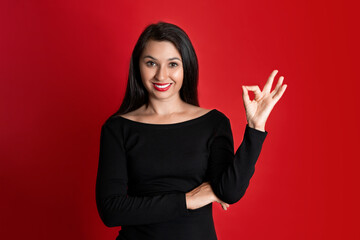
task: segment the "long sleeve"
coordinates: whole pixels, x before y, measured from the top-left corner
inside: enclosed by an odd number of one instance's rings
[[[127,195],[128,174],[127,171],[126,154],[124,148],[123,137],[119,136],[118,131],[114,130],[107,120],[101,129],[100,146],[98,170],[96,182],[96,201],[97,207],[100,217],[106,226],[110,227],[126,225],[135,225],[155,223],[167,221],[176,217],[185,215],[188,211],[186,207],[185,193],[169,193],[161,195],[140,197]]]
[[[224,119],[220,124],[214,140],[211,145],[211,149],[209,163],[209,176],[211,185],[215,194],[223,201],[227,203],[232,204],[240,200],[243,196],[249,185],[250,180],[254,173],[255,169],[255,165],[261,151],[262,145],[268,132],[264,132],[251,128],[247,124],[245,131],[243,140],[241,144],[234,155],[234,149],[233,138],[229,118],[223,118]]]

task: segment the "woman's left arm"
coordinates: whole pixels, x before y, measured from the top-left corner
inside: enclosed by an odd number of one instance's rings
[[[246,127],[243,140],[241,144],[234,155],[234,151],[233,138],[229,119],[226,116],[223,121],[219,124],[218,131],[214,140],[211,145],[211,149],[208,170],[211,185],[214,192],[218,198],[227,203],[232,204],[240,200],[248,187],[249,182],[255,171],[255,165],[261,151],[262,145],[266,137],[265,124],[268,117],[275,104],[281,97],[287,86],[282,84],[283,77],[280,78],[274,90],[270,92],[273,80],[278,70],[273,70],[262,92],[258,86],[243,86],[243,99],[248,123]],[[251,101],[248,94],[248,90],[254,91],[255,99]]]
[[[225,117],[219,124],[216,135],[211,145],[208,168],[208,174],[213,191],[218,198],[228,204],[232,204],[240,200],[243,196],[249,184],[249,182],[255,170],[255,164],[260,154],[262,146],[268,132],[265,132],[257,130],[246,125],[244,136],[241,144],[234,155],[234,149],[233,138],[229,119]]]

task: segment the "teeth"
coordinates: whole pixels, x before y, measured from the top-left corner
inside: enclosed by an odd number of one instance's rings
[[[155,84],[156,87],[161,88],[165,88],[169,86],[170,84],[171,83],[164,85],[159,85]]]

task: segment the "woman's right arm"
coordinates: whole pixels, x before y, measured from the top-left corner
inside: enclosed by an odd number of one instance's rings
[[[127,195],[127,185],[128,181],[126,161],[126,156],[122,139],[111,126],[108,121],[101,127],[100,146],[98,169],[96,183],[96,202],[98,211],[101,219],[106,226],[110,227],[126,225],[135,225],[155,223],[166,221],[188,213],[185,193],[169,193],[155,196],[135,197]]]

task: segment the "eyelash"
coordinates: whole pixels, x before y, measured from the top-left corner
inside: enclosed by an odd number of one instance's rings
[[[146,65],[150,66],[151,67],[155,65],[152,65],[152,63],[157,64],[152,61],[148,61],[147,63],[146,61]],[[178,64],[174,62],[172,62],[170,63],[171,67],[175,67],[179,65]]]

